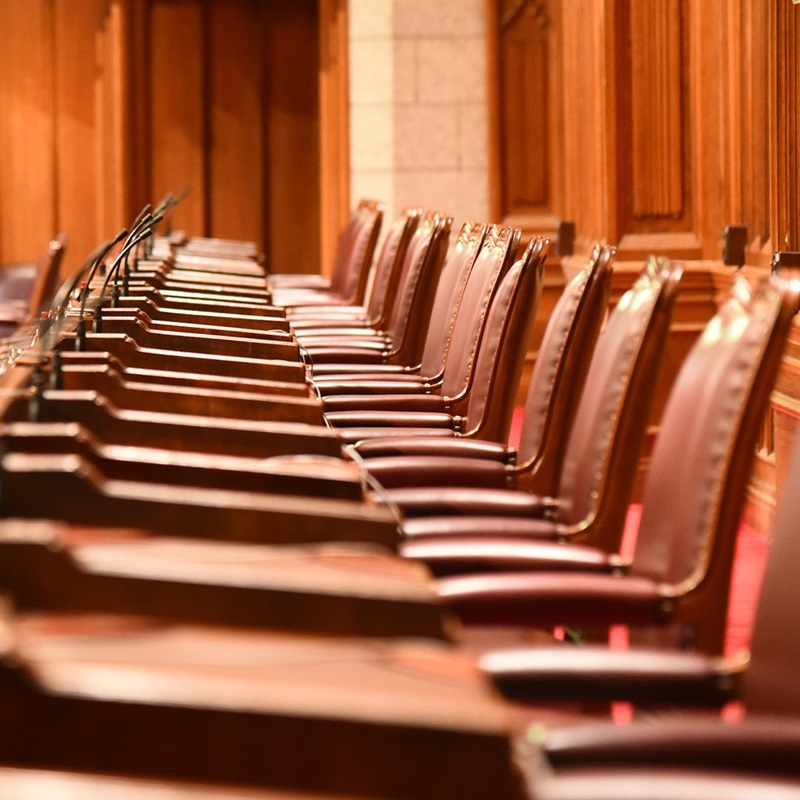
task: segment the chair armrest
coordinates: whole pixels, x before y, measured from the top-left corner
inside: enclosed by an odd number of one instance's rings
[[[357,393],[332,397],[324,397],[323,402],[323,409],[330,418],[335,419],[334,412],[362,412],[373,411],[377,412],[390,411],[444,413],[444,401],[441,396],[423,393],[413,384],[399,384],[400,391],[395,393],[375,394],[363,394]],[[409,391],[403,392],[403,387]]]
[[[447,457],[467,457],[471,459],[478,458],[508,463],[509,450],[506,445],[492,442],[461,438],[457,439],[426,439],[422,437],[399,437],[384,440],[374,439],[356,445],[357,452],[363,458],[377,458],[410,455],[421,456],[425,455]]]
[[[453,428],[453,418],[449,414],[436,412],[391,410],[382,411],[374,410],[352,411],[336,411],[325,414],[327,421],[335,427],[345,428],[349,427],[402,428]],[[409,400],[417,399],[409,395]]]
[[[577,545],[565,545],[548,541],[527,541],[516,538],[502,538],[478,534],[474,536],[442,536],[435,538],[410,540],[400,545],[400,553],[403,557],[424,562],[436,577],[494,572],[545,571],[580,571],[610,573],[620,569],[620,557],[592,547]]]
[[[271,288],[304,289],[310,289],[320,291],[328,291],[330,288],[330,278],[316,274],[290,273],[274,273],[267,276],[267,283]]]
[[[344,348],[373,350],[381,354],[387,351],[389,344],[383,337],[331,336],[329,337],[297,337],[305,349],[312,354],[320,350],[326,350],[332,348]]]
[[[408,374],[415,377],[418,370],[397,364],[379,364],[369,365],[346,363],[325,363],[315,368],[315,380],[319,377],[323,380],[345,378],[349,377],[355,379],[363,375],[383,375],[392,376]]]
[[[366,309],[362,306],[356,306],[332,304],[330,305],[318,305],[306,307],[299,306],[294,308],[286,309],[287,318],[291,319],[293,325],[301,327],[319,327],[321,321],[335,326],[356,324],[361,325],[366,324]]]
[[[668,620],[668,609],[661,610],[665,599],[661,594],[659,584],[646,578],[631,576],[618,577],[603,573],[555,572],[515,573],[446,578],[437,583],[437,594],[466,624],[515,625],[540,628],[563,626],[658,625]]]
[[[341,428],[337,431],[343,445],[354,445],[372,437],[387,438],[396,435],[415,435],[429,437],[438,437],[443,438],[456,436],[455,431],[450,427],[429,427],[409,428],[399,427],[395,428],[383,427],[358,426],[349,428]]]
[[[520,540],[553,541],[558,539],[561,533],[560,526],[555,521],[545,518],[536,518],[489,515],[462,516],[451,515],[425,516],[408,518],[403,521],[403,534],[407,542],[444,539],[451,537],[467,538],[486,537]],[[540,498],[542,512],[548,507],[546,498]]]
[[[357,340],[374,341],[388,341],[385,333],[366,326],[351,324],[347,326],[336,327],[320,326],[313,328],[294,328],[297,337],[312,343],[319,341],[324,344],[324,340],[331,339],[337,340],[341,339],[346,340],[352,338]]]
[[[287,309],[310,308],[317,306],[323,306],[348,305],[345,300],[326,291],[320,291],[312,289],[272,289],[272,300],[275,305],[281,306]]]
[[[605,702],[622,701],[667,704],[721,705],[735,698],[742,667],[718,657],[697,653],[651,649],[615,651],[601,645],[564,645],[502,650],[485,653],[479,660],[480,667],[506,698],[532,703],[552,700],[571,702]]]
[[[340,368],[343,362],[361,365],[372,365],[381,364],[385,359],[385,350],[369,349],[364,347],[346,346],[335,347],[331,346],[322,347],[306,348],[315,368],[319,364],[335,364]]]
[[[523,491],[503,489],[488,489],[439,486],[440,487],[411,487],[388,490],[394,502],[409,516],[463,515],[470,516],[489,516],[493,515],[526,518],[540,518],[547,509],[551,507],[551,501]]]
[[[318,392],[326,398],[342,395],[399,394],[406,394],[423,393],[427,387],[426,382],[418,375],[398,373],[393,374],[369,373],[364,372],[360,375],[356,374],[330,377],[315,378],[314,382]]]
[[[560,770],[552,775],[543,775],[539,768],[534,784],[536,800],[698,800],[743,800],[751,798],[762,800],[782,800],[795,797],[800,791],[800,783],[795,775],[741,770],[735,765],[726,770],[698,767],[681,768],[654,766],[650,767],[616,765],[609,767],[576,767]],[[541,763],[537,757],[535,767]]]
[[[365,465],[370,474],[374,478],[385,488],[390,489],[404,487],[438,487],[445,481],[461,487],[504,488],[507,481],[506,467],[501,462],[479,459],[427,456],[398,456],[393,457],[369,459]]]
[[[549,732],[543,745],[548,759],[555,766],[575,764],[661,764],[743,769],[797,774],[800,757],[800,722],[795,718],[762,716],[750,717],[737,724],[726,724],[716,719],[696,718],[683,714],[676,718],[660,718],[657,724],[611,725],[581,725],[570,728],[557,728]]]

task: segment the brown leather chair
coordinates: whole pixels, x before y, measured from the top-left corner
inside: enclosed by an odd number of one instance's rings
[[[800,779],[800,697],[796,677],[800,647],[796,634],[800,621],[800,599],[795,567],[800,560],[800,541],[796,535],[800,519],[800,497],[795,490],[800,477],[800,446],[796,445],[778,508],[749,651],[729,658],[651,648],[612,652],[596,646],[495,652],[484,657],[481,664],[505,695],[530,702],[557,699],[626,700],[651,706],[716,706],[734,699],[743,703],[746,714],[740,721],[727,723],[686,709],[679,713],[664,711],[650,721],[624,725],[597,724],[554,728],[540,738],[545,758],[555,770],[555,780],[587,782],[593,776],[604,784],[611,776],[633,782],[660,771],[674,777],[683,776],[689,786],[713,788],[716,781],[726,781],[731,771],[745,788],[757,779],[794,780]],[[721,502],[730,502],[727,486]]]
[[[407,207],[393,224],[383,239],[379,253],[374,265],[367,290],[367,296],[363,305],[320,305],[285,309],[288,317],[292,319],[292,328],[299,336],[320,328],[339,329],[354,326],[382,331],[388,323],[400,280],[407,247],[423,214],[422,208]]]
[[[538,352],[526,400],[519,447],[466,437],[448,439],[425,436],[374,438],[357,443],[355,449],[377,480],[392,488],[402,485],[419,485],[424,471],[433,478],[450,469],[463,471],[467,460],[480,459],[474,469],[502,474],[508,482],[548,497],[556,493],[566,444],[596,342],[605,317],[610,291],[614,247],[597,247],[589,264],[574,277],[565,288],[549,319]]]
[[[284,306],[298,306],[339,303],[345,305],[358,305],[363,303],[370,271],[381,228],[383,213],[383,204],[372,199],[360,202],[341,236],[329,284],[326,287],[324,279],[316,288],[312,285],[315,279],[293,277],[283,281],[276,276],[268,279],[267,283],[277,304]],[[309,288],[307,281],[313,282]],[[306,281],[306,289],[301,285]]]
[[[388,380],[389,389],[399,382],[419,385],[440,383],[450,336],[470,272],[481,247],[487,228],[484,224],[468,222],[464,224],[447,253],[437,285],[420,364],[411,366],[397,364],[368,366],[352,365],[351,371],[335,374],[335,365],[325,365],[315,369],[315,385],[320,394],[327,395],[337,393],[348,394],[356,392],[380,391]],[[313,331],[311,336],[306,335],[307,331],[293,328],[300,341],[306,346],[325,344],[325,340],[343,335],[342,342],[360,341],[386,343],[388,338],[380,327],[352,327]]]
[[[444,357],[441,379],[430,387],[419,378],[384,382],[378,388],[386,390],[376,394],[338,394],[326,398],[325,403],[328,421],[336,427],[386,426],[391,424],[384,411],[444,411],[457,414],[466,407],[473,379],[474,359],[481,342],[491,301],[500,282],[515,260],[520,234],[517,228],[493,226],[487,231],[467,278],[456,313],[448,318],[450,323],[443,331],[440,317],[430,335],[444,338],[444,348],[441,342],[432,351],[435,356]],[[424,420],[409,418],[404,424],[412,426],[425,424]],[[447,286],[443,294],[448,297],[452,292],[452,286]],[[336,387],[346,392],[348,384],[344,383]],[[331,389],[337,385],[329,382],[325,386]],[[396,424],[403,424],[402,416]]]
[[[399,395],[364,395],[365,411],[329,411],[329,402],[350,399],[346,396],[327,398],[325,404],[325,419],[338,428],[343,442],[351,443],[371,437],[427,430],[432,435],[454,436],[455,431],[502,438],[507,434],[513,412],[513,397],[517,389],[524,359],[524,345],[520,340],[528,337],[541,288],[544,259],[548,244],[546,240],[532,239],[521,258],[501,280],[485,311],[480,311],[478,332],[470,331],[470,336],[455,335],[446,364],[443,383],[437,392]],[[483,294],[483,305],[489,299]]]
[[[619,301],[598,341],[565,451],[558,491],[554,497],[536,495],[524,490],[503,488],[505,473],[487,462],[491,469],[476,469],[482,464],[466,463],[462,475],[455,472],[455,466],[447,473],[451,486],[430,486],[390,489],[385,493],[410,517],[403,524],[408,544],[403,547],[411,557],[428,558],[421,540],[417,551],[417,539],[501,536],[528,539],[590,541],[610,551],[619,546],[655,384],[666,342],[682,269],[678,264],[650,262],[632,289]]]
[[[438,584],[441,597],[467,622],[506,622],[528,626],[605,626],[620,624],[661,631],[667,640],[708,653],[721,653],[734,548],[756,441],[791,323],[798,306],[798,289],[794,281],[778,274],[759,287],[751,287],[744,278],[737,278],[730,294],[686,360],[671,393],[647,477],[635,556],[629,563],[602,548],[506,539],[480,543],[470,557],[509,570],[499,575],[475,575],[445,579]],[[458,556],[454,542],[452,558],[466,557],[475,539]]]
[[[373,364],[392,363],[417,366],[420,362],[434,297],[432,287],[436,286],[445,260],[452,219],[429,211],[417,226],[407,248],[392,310],[385,333],[386,339],[380,342],[339,342],[305,346],[305,350],[314,370],[321,364]]]

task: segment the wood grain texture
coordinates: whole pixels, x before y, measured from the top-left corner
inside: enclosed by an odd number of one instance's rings
[[[0,4],[0,145],[0,262],[35,260],[46,248],[56,226],[54,197],[55,171],[53,93],[54,67],[51,58],[53,29],[49,3],[44,0],[15,0]]]
[[[168,190],[177,194],[188,188],[189,192],[176,211],[175,224],[191,232],[204,234],[207,230],[207,213],[208,175],[206,159],[207,135],[204,107],[207,94],[205,57],[206,53],[205,24],[202,4],[188,0],[176,2],[151,2],[149,20],[150,54],[148,94],[150,98],[150,145],[152,154],[151,181],[155,197],[162,197]]]

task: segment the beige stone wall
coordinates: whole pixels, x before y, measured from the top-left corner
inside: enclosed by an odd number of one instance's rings
[[[456,227],[466,219],[488,219],[488,161],[483,0],[351,0],[349,7],[350,31],[351,163],[351,192],[353,199],[368,195],[385,199],[390,219],[408,204],[440,209],[454,215]]]

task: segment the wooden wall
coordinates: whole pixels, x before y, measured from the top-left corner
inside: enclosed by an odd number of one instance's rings
[[[571,258],[551,259],[551,288],[584,258],[595,240],[618,245],[617,294],[625,288],[650,252],[684,260],[687,267],[659,400],[662,405],[673,373],[730,282],[735,269],[722,264],[722,232],[726,225],[747,226],[745,270],[756,276],[766,274],[774,250],[799,250],[798,155],[800,151],[800,57],[800,7],[784,0],[487,0],[491,102],[498,118],[492,139],[493,216],[520,223],[529,230],[555,233],[558,219],[576,223],[576,254]],[[770,417],[766,421],[751,495],[753,520],[766,529],[800,410],[800,326],[787,353]]]
[[[317,272],[320,262],[320,203],[324,153],[329,164],[327,181],[346,187],[347,167],[338,144],[322,148],[320,115],[345,117],[346,99],[341,96],[344,55],[331,55],[329,37],[341,37],[343,0],[102,0],[9,0],[0,4],[0,263],[36,257],[58,229],[69,234],[68,267],[73,267],[99,242],[130,220],[146,201],[156,201],[167,192],[189,191],[175,214],[175,225],[197,234],[257,240],[276,269]],[[320,53],[327,59],[321,70]],[[341,205],[341,189],[334,194]]]

